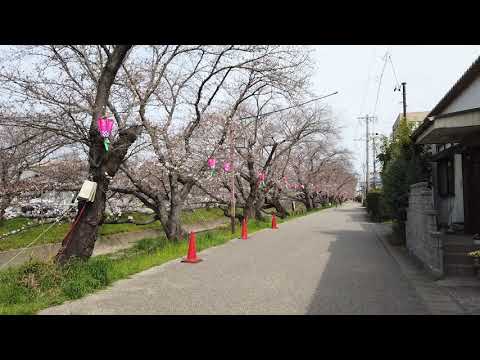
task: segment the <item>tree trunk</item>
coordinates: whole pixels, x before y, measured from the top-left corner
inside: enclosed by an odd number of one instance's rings
[[[307,212],[312,211],[314,208],[312,200],[310,194],[306,191],[304,191],[305,200],[304,203],[306,207]]]
[[[289,213],[287,210],[282,204],[279,198],[277,197],[271,199],[271,204],[275,207],[277,215],[282,219],[287,217],[288,215],[289,217]]]
[[[190,192],[193,185],[192,183],[183,184],[182,188],[180,185],[178,174],[170,173],[169,176],[170,193],[168,205],[168,210],[166,202],[162,203],[160,209],[160,219],[167,239],[171,241],[179,241],[185,237],[186,233],[181,224],[181,215],[186,198]]]
[[[243,210],[243,218],[245,218],[250,219],[255,218],[255,208],[253,202],[249,202],[247,201]]]
[[[245,205],[243,209],[243,217],[248,219],[252,219],[255,218],[256,214],[256,209],[255,202],[256,204],[255,197],[255,191],[256,193],[255,185],[251,184],[250,185],[250,191],[249,195],[245,201]]]
[[[72,257],[88,258],[92,255],[98,230],[103,220],[106,203],[106,194],[110,181],[106,174],[111,178],[115,175],[124,159],[130,146],[134,143],[140,131],[140,127],[136,126],[120,131],[118,140],[112,144],[112,148],[108,153],[104,153],[103,143],[96,124],[98,118],[103,115],[108,101],[112,84],[121,65],[132,45],[118,45],[109,56],[100,76],[97,87],[97,92],[93,109],[92,120],[89,132],[89,172],[91,180],[97,183],[97,188],[95,198],[93,202],[79,204],[79,211],[76,218],[75,226],[56,256],[56,262],[63,264]]]
[[[160,217],[159,217],[166,236],[169,241],[178,241],[184,238],[187,232],[182,228],[181,223],[181,214],[183,206],[183,202],[179,201],[177,200],[170,202],[170,210],[162,209]]]
[[[181,213],[182,205],[177,205],[172,209],[170,210],[169,214],[168,219],[164,226],[166,236],[168,240],[173,241],[178,241],[182,239],[186,236],[186,231],[182,228],[181,223]]]
[[[90,174],[93,181],[97,183],[97,188],[94,202],[79,202],[78,212],[74,222],[75,227],[60,249],[56,256],[56,262],[63,263],[72,257],[88,258],[92,255],[98,231],[99,226],[103,223],[106,204],[106,194],[110,182],[109,177],[114,177],[126,155],[128,148],[135,142],[140,131],[140,126],[135,126],[120,132],[118,140],[113,143],[110,151],[106,157],[99,154],[104,151],[102,142],[98,141],[96,150],[92,147],[90,153],[93,159],[100,157],[102,161],[101,165],[97,168],[94,164],[90,163]]]
[[[265,204],[265,200],[262,196],[262,198],[256,200],[255,205],[255,219],[259,221],[263,221],[265,220],[265,216],[264,215],[261,211]]]
[[[0,221],[1,223],[4,219],[5,213],[6,213],[6,209],[10,206],[11,202],[11,196],[9,195],[5,195],[0,201]]]

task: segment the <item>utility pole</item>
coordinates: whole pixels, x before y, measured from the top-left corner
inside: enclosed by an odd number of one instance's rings
[[[231,230],[232,234],[235,233],[235,169],[233,164],[234,156],[234,146],[233,131],[233,127],[231,123],[230,126],[229,132],[230,150],[230,156],[231,174],[232,172],[231,179]]]
[[[369,117],[367,114],[365,118],[366,128],[366,184],[366,195],[368,194],[369,188]]]
[[[406,107],[407,109],[406,100],[406,82],[402,82],[402,86],[403,102],[403,114],[405,121],[406,119]]]
[[[364,117],[360,117],[357,119],[361,119],[365,120],[366,128],[366,135],[365,139],[366,145],[365,149],[366,149],[365,167],[366,171],[365,176],[365,198],[368,193],[369,187],[369,121],[371,118],[368,114]]]
[[[372,143],[373,161],[373,171],[374,175],[373,180],[373,186],[371,186],[375,189],[377,185],[376,179],[377,179],[376,160],[376,155],[377,157],[376,150],[376,143],[375,141],[378,135],[378,133],[374,133],[373,135],[372,133]]]

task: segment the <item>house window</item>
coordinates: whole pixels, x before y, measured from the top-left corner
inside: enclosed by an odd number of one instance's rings
[[[447,159],[439,162],[438,165],[438,192],[440,196],[454,196],[454,165],[452,159]]]

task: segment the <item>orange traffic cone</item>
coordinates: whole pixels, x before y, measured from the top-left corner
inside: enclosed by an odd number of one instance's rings
[[[189,245],[188,249],[187,258],[183,258],[182,262],[191,263],[197,263],[203,260],[199,258],[197,258],[196,253],[196,239],[195,234],[194,232],[190,232],[189,241]]]
[[[246,219],[245,217],[242,221],[242,232],[241,236],[243,240],[246,240],[248,238],[247,231],[247,226]]]
[[[277,225],[275,213],[273,213],[272,216],[272,226],[271,224],[272,229],[278,229],[278,226]]]

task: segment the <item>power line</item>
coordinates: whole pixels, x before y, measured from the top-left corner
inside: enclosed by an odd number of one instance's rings
[[[380,91],[382,81],[384,72],[386,67],[387,61],[387,59],[389,54],[388,51],[385,55],[384,59],[384,63],[380,77],[379,82],[379,87],[378,85],[376,100],[373,113],[374,117],[376,115],[376,111],[378,103]]]
[[[295,105],[284,108],[279,109],[261,114],[258,115],[258,117],[264,116],[283,111],[290,109],[299,107],[315,101],[317,101],[336,94],[339,92],[337,91],[327,95],[317,98]],[[254,116],[250,116],[239,118],[239,120],[243,120],[257,117],[257,115],[252,115]]]
[[[363,113],[364,107],[368,92],[369,88],[370,81],[371,77],[372,67],[375,60],[375,49],[373,49],[372,59],[369,66],[368,70],[368,74],[366,87],[362,101],[361,105],[360,114]]]
[[[396,81],[396,88],[400,86],[400,82],[398,80],[395,69],[392,59],[390,54],[389,53],[389,58],[392,68],[393,73]]]

